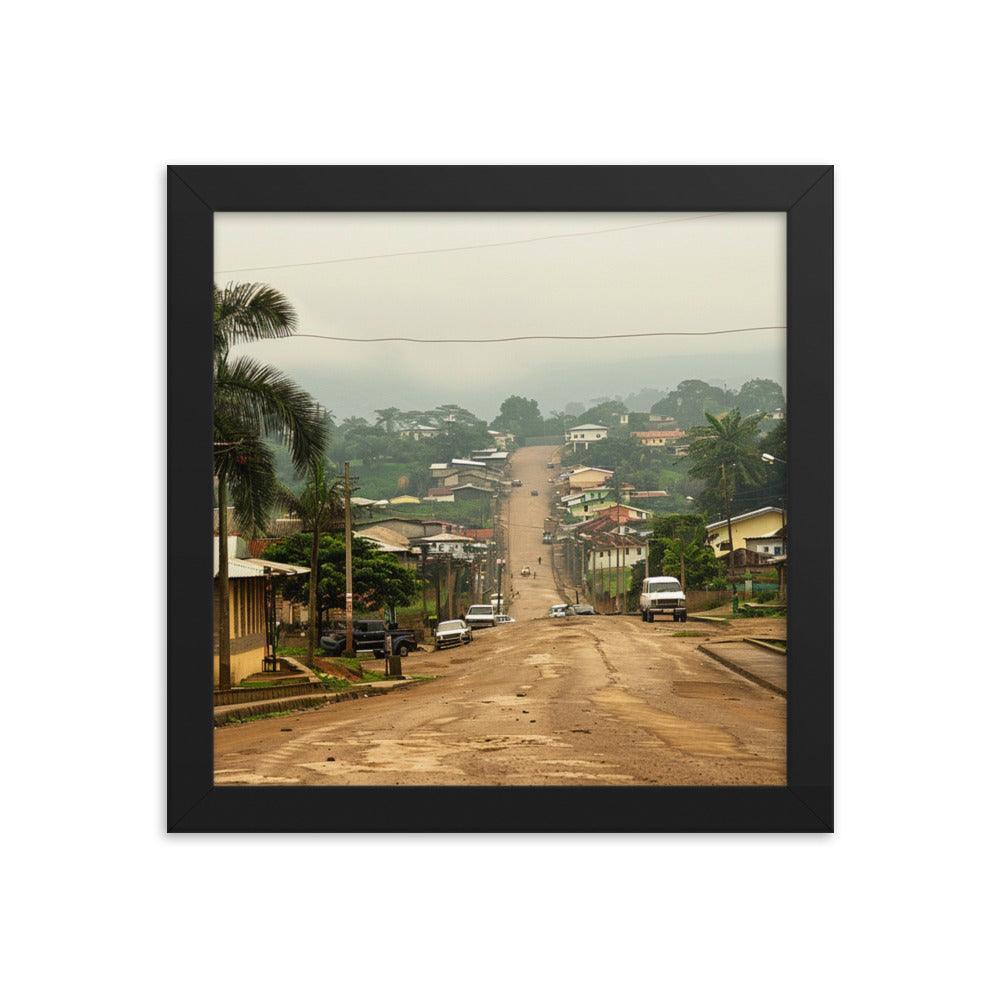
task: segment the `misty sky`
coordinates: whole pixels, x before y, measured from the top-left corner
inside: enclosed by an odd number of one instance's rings
[[[369,338],[390,336],[483,338],[541,334],[572,335],[781,326],[785,323],[785,213],[733,213],[697,218],[689,213],[216,213],[215,220],[216,283],[263,280],[287,294],[299,314],[299,333]],[[376,408],[426,409],[442,403],[458,403],[490,421],[508,394],[537,398],[544,415],[573,401],[626,395],[646,387],[668,390],[687,377],[737,386],[750,377],[769,377],[785,385],[785,331],[701,337],[661,337],[636,340],[433,345],[344,343],[299,338],[261,343],[241,349],[290,373],[340,420],[351,415],[370,417]],[[495,247],[280,268],[272,266],[458,247],[629,227],[639,228]]]

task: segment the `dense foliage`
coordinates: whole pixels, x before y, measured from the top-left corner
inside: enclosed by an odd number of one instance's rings
[[[402,566],[393,554],[380,552],[375,545],[363,538],[354,538],[352,546],[352,581],[355,604],[359,610],[374,611],[408,605],[418,594],[418,580],[415,572]],[[345,608],[346,598],[345,542],[342,537],[323,533],[319,540],[319,575],[317,591],[317,610],[320,620],[328,610]],[[263,558],[298,565],[309,565],[312,541],[309,533],[301,533],[276,542],[266,549]],[[287,599],[305,603],[308,595],[308,576],[285,577],[280,584]]]

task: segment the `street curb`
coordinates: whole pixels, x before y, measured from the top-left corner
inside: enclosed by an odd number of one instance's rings
[[[730,670],[782,697],[787,698],[787,692],[776,685],[726,658],[721,654],[703,644],[699,644],[698,649]]]
[[[422,683],[427,683],[426,679],[411,679],[386,688],[375,687],[373,683],[358,685],[348,690],[328,693],[307,695],[231,706],[221,706],[214,713],[214,726],[220,727],[244,718],[288,711],[303,711],[320,707],[324,705],[389,694]]]
[[[767,640],[753,637],[743,637],[743,641],[754,645],[778,655],[787,656],[787,650]]]
[[[691,621],[695,621],[708,624],[729,626],[732,623],[730,619],[723,618],[698,614],[691,614],[689,613],[686,618]]]

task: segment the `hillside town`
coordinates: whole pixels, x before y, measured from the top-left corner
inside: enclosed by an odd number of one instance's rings
[[[510,395],[490,421],[454,404],[335,420],[315,403],[293,433],[315,438],[314,456],[294,467],[295,437],[264,436],[262,459],[225,444],[218,448],[214,551],[215,577],[214,694],[218,782],[476,782],[502,762],[507,782],[781,782],[784,771],[785,607],[787,551],[784,394],[775,382],[754,379],[735,390],[687,379],[643,411],[614,396],[543,417],[535,400]],[[302,761],[269,755],[302,716],[341,731],[340,752],[320,756],[329,739],[311,741]],[[544,747],[590,744],[601,730],[605,767],[587,750],[585,767],[560,763]],[[723,754],[691,750],[705,740],[755,749]],[[634,757],[652,730],[663,753]],[[246,511],[252,476],[261,476],[262,499]],[[718,715],[710,725],[701,714],[706,697]],[[501,759],[488,756],[509,744]]]

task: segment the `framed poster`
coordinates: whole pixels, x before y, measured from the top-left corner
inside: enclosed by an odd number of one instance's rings
[[[176,167],[168,169],[168,603],[168,829],[180,831],[828,831],[833,827],[833,168],[825,166],[679,167]]]

